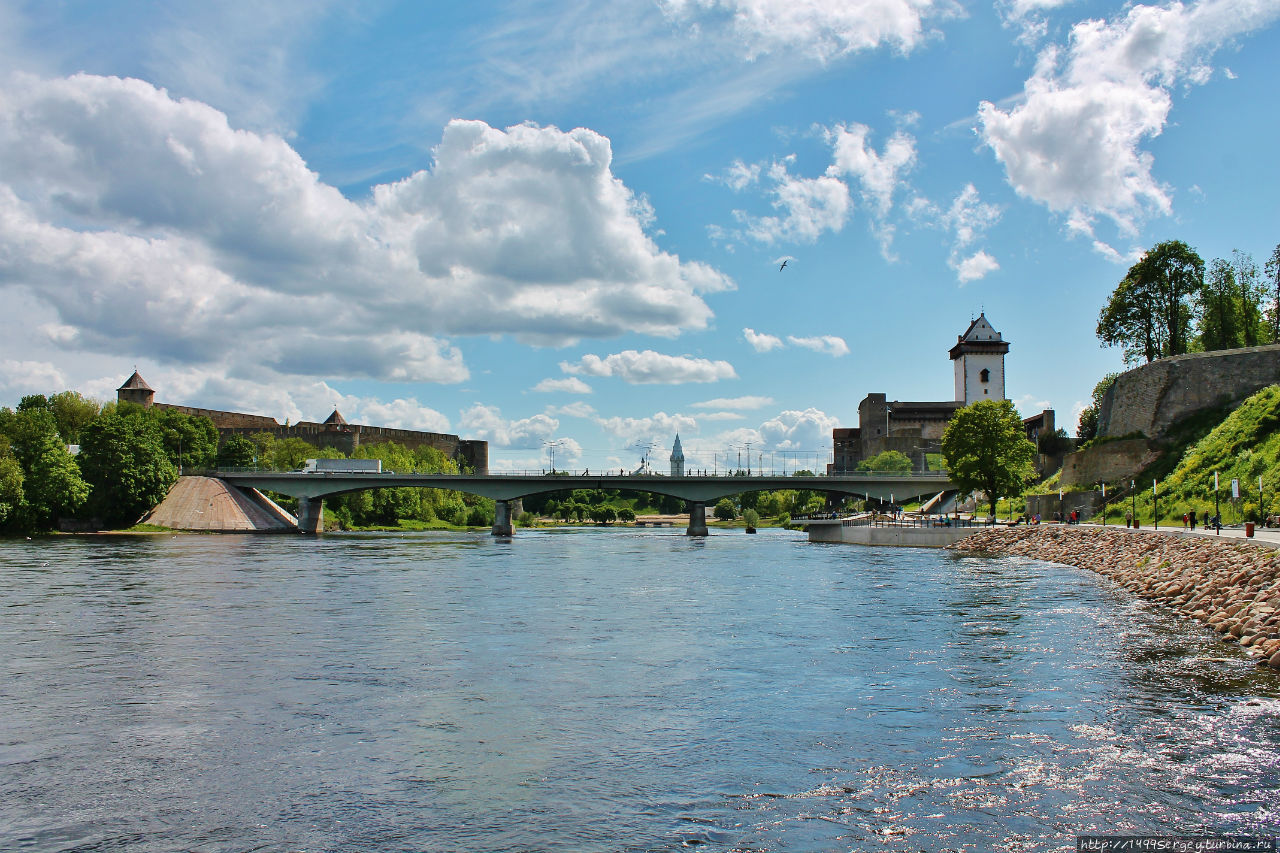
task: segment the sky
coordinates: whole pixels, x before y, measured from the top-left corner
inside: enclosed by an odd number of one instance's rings
[[[164,402],[265,414],[282,421],[323,420],[336,406],[350,422],[452,433],[489,441],[492,470],[634,468],[647,453],[661,471],[678,432],[690,469],[720,469],[746,458],[768,470],[815,468],[829,459],[832,428],[858,426],[857,403],[871,391],[899,400],[952,400],[951,345],[981,311],[1010,343],[1006,391],[1025,416],[1050,407],[1069,430],[1103,374],[1124,368],[1119,350],[1100,348],[1094,332],[1100,307],[1141,251],[1163,240],[1183,239],[1208,261],[1242,249],[1261,265],[1280,241],[1279,0],[1203,0],[1145,5],[1071,0],[495,0],[477,3],[409,2],[0,0],[0,405],[69,388],[105,401],[136,367]]]

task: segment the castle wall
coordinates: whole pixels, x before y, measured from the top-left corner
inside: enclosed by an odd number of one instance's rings
[[[1102,443],[1068,455],[1063,459],[1060,480],[1064,486],[1078,486],[1095,485],[1103,482],[1127,485],[1129,480],[1158,458],[1158,453],[1150,449],[1149,442],[1143,437]]]
[[[1280,383],[1280,344],[1216,352],[1182,355],[1158,360],[1129,371],[1119,376],[1104,398],[1099,414],[1099,436],[1116,437],[1139,433],[1155,441],[1163,437],[1171,426],[1195,412],[1239,402],[1266,386]]]

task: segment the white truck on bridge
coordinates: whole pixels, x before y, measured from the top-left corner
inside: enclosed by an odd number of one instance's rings
[[[307,459],[302,469],[304,473],[378,474],[382,473],[382,462],[378,459]]]

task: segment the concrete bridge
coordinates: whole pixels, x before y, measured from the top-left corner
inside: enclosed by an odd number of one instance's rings
[[[512,501],[537,494],[574,489],[624,489],[680,498],[687,503],[690,517],[687,535],[707,536],[705,510],[708,503],[737,493],[781,489],[804,489],[887,500],[903,501],[957,490],[945,472],[865,473],[818,476],[696,476],[672,477],[652,475],[506,474],[481,475],[307,472],[219,472],[217,476],[231,485],[290,495],[299,500],[298,523],[300,532],[315,533],[322,529],[323,499],[327,496],[378,488],[433,488],[459,491],[493,499],[497,503],[493,535],[513,536]]]

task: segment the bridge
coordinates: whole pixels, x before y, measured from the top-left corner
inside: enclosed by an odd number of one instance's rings
[[[945,472],[859,473],[806,476],[758,475],[754,476],[698,475],[676,477],[634,474],[507,473],[501,474],[424,474],[308,472],[219,472],[218,478],[234,486],[286,494],[298,499],[298,528],[303,533],[317,533],[322,527],[324,497],[377,488],[430,488],[452,490],[490,498],[496,501],[494,536],[513,536],[512,502],[533,495],[573,489],[623,489],[675,497],[687,502],[690,517],[687,535],[707,536],[705,510],[708,503],[734,494],[764,490],[799,489],[900,501],[957,491]]]

